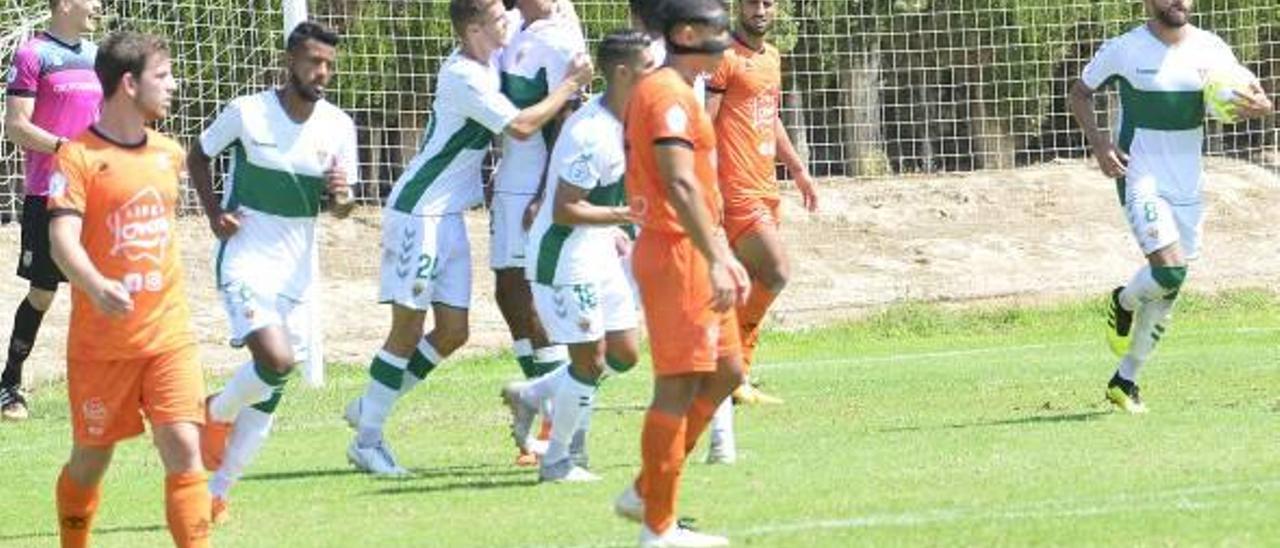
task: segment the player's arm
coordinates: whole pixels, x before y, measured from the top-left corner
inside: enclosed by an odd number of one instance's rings
[[[187,155],[187,168],[191,183],[195,190],[211,229],[218,238],[224,241],[231,237],[239,229],[239,217],[233,212],[228,212],[223,210],[222,206],[213,189],[213,173],[211,165],[212,160],[204,151],[201,144],[197,140],[190,148]]]
[[[337,153],[331,157],[330,162],[324,173],[326,184],[326,192],[331,198],[330,212],[335,217],[341,219],[348,217],[354,209],[355,203],[352,185],[358,176],[358,147],[354,123],[347,131],[341,147]]]
[[[87,294],[99,310],[110,316],[123,316],[132,310],[133,306],[130,294],[121,282],[104,277],[92,263],[81,243],[82,218],[77,214],[56,210],[50,222],[49,231],[52,257],[60,270],[64,274],[71,285]]]
[[[64,139],[53,134],[34,124],[31,119],[35,104],[34,97],[11,94],[6,97],[5,128],[11,142],[23,149],[38,151],[48,154],[52,154]]]
[[[778,158],[788,170],[802,196],[803,204],[807,211],[814,212],[818,210],[818,197],[815,184],[805,162],[796,151],[781,117],[775,118],[774,133],[776,137],[776,150]]]
[[[628,206],[602,206],[593,204],[588,200],[589,190],[560,179],[556,191],[556,198],[553,205],[552,218],[556,224],[567,225],[623,225],[633,222]]]
[[[716,237],[715,223],[701,205],[705,202],[694,172],[695,157],[691,142],[673,139],[661,139],[655,146],[655,155],[659,172],[667,191],[670,202],[682,226],[695,247],[708,261],[714,295],[713,310],[724,311],[736,305],[740,306],[745,303],[749,285],[747,274],[742,266],[734,257],[724,239]]]
[[[1274,104],[1259,81],[1255,80],[1250,85],[1247,93],[1237,93],[1235,98],[1236,112],[1241,119],[1255,119],[1270,116],[1275,112]]]
[[[593,71],[589,58],[584,53],[578,53],[571,61],[564,80],[543,100],[520,111],[503,129],[506,133],[518,139],[527,139],[536,135],[559,115],[567,104],[578,95],[579,90],[590,83]]]
[[[1069,108],[1083,132],[1104,175],[1110,178],[1118,178],[1125,174],[1129,158],[1127,154],[1117,148],[1110,138],[1099,129],[1094,111],[1094,90],[1086,85],[1082,80],[1076,80],[1071,88],[1068,97]]]

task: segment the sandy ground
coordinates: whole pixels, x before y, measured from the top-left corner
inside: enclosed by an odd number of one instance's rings
[[[809,216],[792,199],[786,203],[784,232],[793,260],[792,281],[772,312],[770,326],[791,329],[853,318],[890,304],[907,300],[961,302],[990,300],[1037,301],[1095,295],[1126,281],[1141,259],[1118,207],[1113,185],[1085,162],[1066,162],[1013,171],[921,178],[823,182],[821,213]],[[1273,219],[1280,208],[1280,175],[1273,170],[1232,161],[1212,161],[1207,192],[1208,209],[1202,257],[1193,267],[1192,288],[1202,290],[1246,286],[1280,288],[1280,243]],[[377,347],[389,326],[390,310],[376,304],[379,246],[378,211],[370,208],[345,221],[326,219],[323,226],[327,361],[363,364]],[[213,290],[210,248],[214,242],[202,219],[189,218],[181,226],[194,319],[207,366],[219,371],[245,360],[248,352],[229,349],[224,311]],[[492,299],[492,276],[487,269],[487,219],[476,211],[468,217],[476,266],[471,353],[508,344],[504,326]],[[63,290],[47,320],[27,369],[28,385],[55,377],[62,372],[69,298]],[[26,288],[13,277],[0,288],[0,338],[9,336],[13,310]],[[16,266],[19,229],[13,224],[0,228],[0,272],[12,273]]]

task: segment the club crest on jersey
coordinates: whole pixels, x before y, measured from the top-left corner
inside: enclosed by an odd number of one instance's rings
[[[130,261],[148,260],[158,266],[162,264],[170,238],[170,221],[168,217],[168,209],[161,195],[154,187],[149,186],[141,190],[123,205],[109,215],[107,219],[107,224],[113,236],[113,242],[110,255],[114,256],[122,254]]]
[[[11,85],[17,80],[18,74],[16,67],[11,67],[6,74],[6,84]]]

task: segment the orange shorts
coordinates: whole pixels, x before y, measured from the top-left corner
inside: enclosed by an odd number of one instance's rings
[[[742,237],[750,234],[757,233],[767,226],[777,230],[780,226],[780,196],[744,196],[725,197],[724,224],[729,243],[734,247]]]
[[[736,317],[732,308],[726,312],[716,312],[711,309],[713,294],[710,282],[709,265],[688,237],[642,230],[635,244],[632,263],[648,330],[655,375],[662,376],[715,372],[720,358],[742,354]]]
[[[186,422],[204,424],[205,388],[196,345],[189,345],[158,355],[143,358],[123,360],[69,360],[67,370],[68,388],[74,440],[78,444],[90,446],[106,446],[144,433],[143,414],[153,425]]]

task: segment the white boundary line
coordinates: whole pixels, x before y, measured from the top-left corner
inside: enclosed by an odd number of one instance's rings
[[[981,508],[941,508],[906,512],[870,514],[844,518],[804,520],[772,523],[733,531],[707,531],[715,533],[727,533],[731,540],[755,537],[828,530],[863,529],[882,527],[912,527],[951,522],[1066,518],[1116,514],[1137,513],[1166,510],[1185,511],[1237,505],[1228,501],[1194,500],[1199,497],[1250,492],[1260,494],[1280,491],[1280,478],[1260,481],[1202,485],[1149,492],[1097,498],[1063,499],[1049,499],[1016,506]],[[628,546],[632,543],[610,541],[579,546]]]

